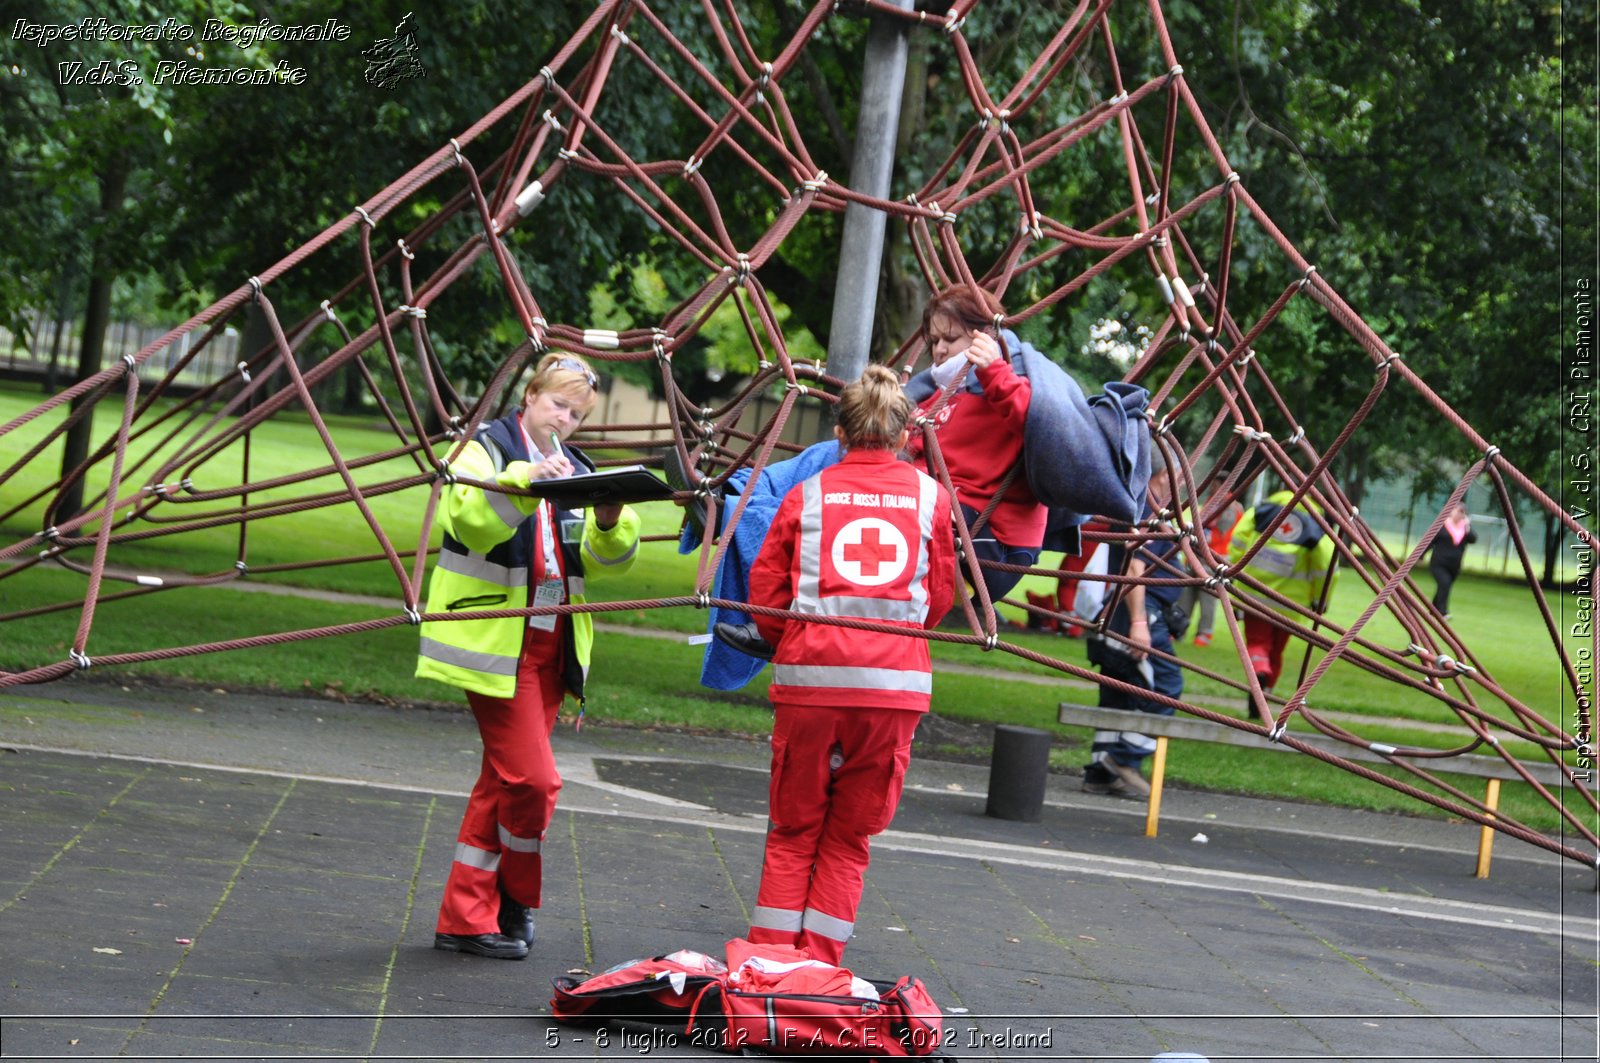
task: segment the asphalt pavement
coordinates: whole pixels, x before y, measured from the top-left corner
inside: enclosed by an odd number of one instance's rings
[[[591,1029],[550,1022],[550,979],[684,947],[712,953],[746,929],[759,874],[766,799],[765,742],[563,724],[554,740],[566,787],[546,844],[546,897],[531,958],[509,963],[433,950],[434,917],[480,748],[470,715],[282,697],[70,680],[0,695],[0,1055],[9,1059],[486,1059],[725,1058],[672,1035],[634,1027]],[[1490,879],[1474,879],[1475,825],[1167,789],[1159,838],[1144,838],[1142,803],[1078,793],[1076,777],[1052,777],[1042,821],[1022,824],[984,816],[987,767],[916,759],[893,827],[877,840],[847,965],[867,978],[920,977],[944,1010],[948,1054],[958,1059],[1149,1060],[1165,1051],[1222,1060],[1595,1060],[1600,992],[1600,906],[1595,870],[1501,837]]]

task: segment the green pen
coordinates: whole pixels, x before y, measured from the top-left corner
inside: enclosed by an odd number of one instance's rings
[[[552,430],[549,437],[553,447],[551,454],[552,457],[562,454],[562,450],[561,443],[556,433]]]

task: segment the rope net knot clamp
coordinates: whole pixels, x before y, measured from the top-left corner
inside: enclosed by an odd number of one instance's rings
[[[1374,372],[1383,373],[1389,370],[1393,363],[1401,359],[1401,355],[1396,352],[1390,352],[1379,364]]]
[[[361,206],[356,206],[354,211],[366,225],[370,229],[375,228],[375,224],[369,213]]]
[[[461,151],[460,144],[456,138],[451,138],[448,142],[452,150],[454,163],[458,167],[466,167],[466,161]]]
[[[1456,675],[1475,674],[1476,669],[1472,666],[1457,660],[1446,654],[1440,653],[1434,659],[1435,666],[1442,670],[1449,671]]]
[[[402,304],[397,308],[401,314],[409,316],[419,320],[425,320],[427,316],[426,308]]]
[[[243,379],[244,383],[250,383],[252,378],[249,369],[249,365],[248,361],[240,361],[236,367]]]
[[[1236,171],[1231,171],[1224,180],[1224,187],[1227,188],[1242,182],[1242,176]]]
[[[1317,267],[1313,266],[1308,267],[1300,279],[1297,286],[1297,291],[1302,291],[1311,284],[1313,275],[1317,272]]]
[[[701,609],[708,609],[710,606],[710,595],[709,591],[700,591],[694,596],[695,606]]]
[[[1271,441],[1273,437],[1269,431],[1258,430],[1246,424],[1234,424],[1233,433],[1254,442]]]
[[[747,253],[740,252],[737,257],[737,266],[735,270],[735,276],[737,281],[741,283],[747,281],[752,274],[751,264]]]
[[[1183,75],[1185,70],[1181,64],[1176,64],[1168,70],[1166,77],[1169,81]]]
[[[338,317],[331,307],[330,300],[325,299],[320,303],[320,307],[328,321],[337,321]],[[401,242],[403,247],[403,240]]]
[[[999,639],[998,632],[990,632],[985,635],[983,643],[983,650],[986,652],[993,651],[997,647]]]
[[[1233,579],[1225,574],[1227,570],[1227,565],[1223,564],[1218,566],[1215,574],[1207,576],[1203,585],[1208,588],[1216,588],[1225,587],[1231,585]]]
[[[1285,446],[1293,446],[1299,444],[1305,438],[1305,429],[1303,425],[1296,424],[1294,433],[1285,441]]]
[[[422,622],[420,613],[415,606],[408,605],[404,608],[403,613],[407,623],[412,626],[419,626]]]
[[[134,355],[125,353],[122,357],[121,360],[127,371],[132,372],[137,366],[137,362]]]
[[[164,482],[148,485],[146,489],[157,496],[163,499],[167,499],[167,486]]]
[[[1235,367],[1241,369],[1245,367],[1255,358],[1256,352],[1253,348],[1245,348],[1243,354],[1238,357],[1234,363]]]
[[[811,393],[811,389],[804,385],[797,382],[785,382],[785,391],[796,391],[802,396],[807,396]]]
[[[76,649],[69,650],[69,659],[76,669],[83,670],[88,670],[92,665],[92,661],[90,657],[81,652]]]
[[[551,109],[546,109],[543,113],[541,117],[543,121],[554,129],[559,132],[565,133],[566,131]],[[542,68],[541,73],[549,75],[549,67]],[[553,81],[553,74],[549,79]]]
[[[1286,723],[1278,722],[1270,729],[1267,736],[1269,740],[1274,743],[1279,743],[1283,738],[1287,729]]]
[[[652,350],[658,362],[664,365],[670,362],[671,355],[667,348],[667,341],[668,335],[665,331],[658,328],[652,328],[651,344]]]
[[[252,289],[252,302],[259,303],[263,290],[263,286],[262,282],[258,276],[252,276],[247,280]]]
[[[1041,240],[1043,236],[1040,213],[1036,211],[1023,212],[1020,217],[1020,231],[1032,240]]]
[[[457,482],[456,476],[451,468],[449,463],[444,459],[440,459],[435,470],[435,480],[443,483],[448,486],[453,485]]]
[[[242,576],[248,575],[249,569],[247,563],[242,560],[238,560],[233,564],[238,573]]]
[[[519,193],[515,200],[515,205],[519,216],[526,216],[543,201],[545,197],[544,186],[540,180],[535,179]]]
[[[802,182],[802,188],[806,191],[815,193],[823,188],[829,183],[830,179],[827,171],[819,169],[814,177]],[[914,196],[907,198],[911,198],[914,205]]]
[[[684,177],[690,177],[697,173],[704,161],[697,156],[691,154],[684,164],[682,173]]]
[[[760,102],[765,103],[765,90],[771,84],[773,70],[771,62],[763,62],[762,67],[762,72],[756,84],[755,99]]]
[[[1484,459],[1486,463],[1491,462],[1501,454],[1501,449],[1496,445],[1489,445],[1484,452]]]
[[[59,529],[53,525],[45,529],[40,533],[47,542],[56,543],[60,537]]]
[[[415,261],[415,255],[403,238],[396,239],[397,246],[403,257],[409,261]],[[327,305],[325,300],[324,306]]]
[[[1124,102],[1129,98],[1129,94],[1125,90],[1109,98],[1106,102],[1107,106],[1114,107]]]
[[[626,44],[631,43],[628,35],[615,24],[612,24],[609,30],[610,35],[622,44]],[[541,73],[542,73],[549,68],[542,68]]]
[[[943,31],[947,35],[953,35],[958,32],[964,24],[965,20],[965,16],[957,17],[953,15],[947,15]]]

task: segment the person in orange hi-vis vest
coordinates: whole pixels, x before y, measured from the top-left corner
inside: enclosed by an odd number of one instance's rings
[[[915,728],[930,704],[931,670],[927,640],[906,635],[757,614],[754,622],[776,649],[769,693],[775,709],[769,794],[770,816],[761,880],[748,941],[803,947],[816,959],[837,965],[851,935],[869,860],[869,838],[887,828],[898,804]],[[942,485],[898,458],[915,408],[889,369],[874,365],[841,392],[835,432],[847,451],[841,462],[798,484],[784,497],[750,573],[751,604],[822,618],[849,618],[913,630],[935,627],[951,606],[955,580],[951,501]]]

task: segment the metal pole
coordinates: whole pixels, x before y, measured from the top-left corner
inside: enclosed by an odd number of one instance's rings
[[[850,189],[875,198],[888,198],[894,161],[894,152],[909,49],[905,22],[873,16],[866,43],[862,97],[850,174]],[[848,382],[859,377],[868,363],[887,218],[883,212],[852,202],[846,206],[827,360],[827,372]],[[890,0],[895,6],[911,11],[914,0]]]

